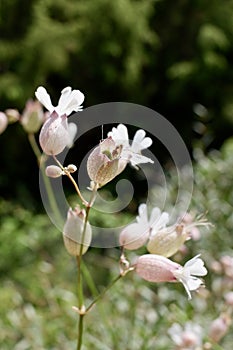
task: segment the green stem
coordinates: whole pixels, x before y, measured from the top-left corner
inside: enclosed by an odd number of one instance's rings
[[[61,217],[59,209],[55,198],[54,195],[49,178],[46,176],[45,171],[45,164],[46,158],[41,152],[37,144],[34,134],[28,134],[28,136],[29,142],[35,155],[37,159],[38,165],[40,167],[43,180],[47,194],[49,202],[51,209],[53,212],[57,221],[59,222],[61,221]]]
[[[64,172],[71,181],[75,188],[75,189],[83,204],[87,207],[89,204],[83,197],[77,184],[73,177],[68,170],[64,167],[63,166],[60,162],[56,157],[57,156],[53,156],[54,160],[56,161],[59,166]]]
[[[78,273],[77,277],[78,289],[78,304],[80,311],[83,306],[83,292],[82,283],[81,266],[81,260],[82,262],[81,256],[76,256],[77,264]]]
[[[93,306],[101,299],[103,298],[105,294],[110,290],[108,289],[111,289],[116,282],[121,279],[124,275],[120,274],[116,277],[116,278],[112,280],[108,286],[95,298],[87,308],[86,311],[87,314]]]
[[[83,326],[84,314],[80,314],[79,320],[79,324],[78,328],[79,330],[78,334],[79,333],[77,346],[77,350],[81,350],[82,343],[83,333]]]
[[[36,157],[38,162],[39,167],[40,166],[41,158],[42,158],[42,154],[38,146],[36,141],[35,136],[33,133],[32,133],[28,134],[28,136],[29,142]]]
[[[89,213],[92,206],[96,197],[96,194],[97,188],[94,188],[90,199],[86,206],[86,213],[83,230],[82,235],[82,239],[79,254],[76,258],[77,262],[78,274],[77,281],[78,279],[78,293],[79,313],[79,320],[78,335],[77,350],[80,350],[82,345],[83,333],[83,325],[84,317],[86,313],[85,311],[85,307],[83,301],[83,294],[82,273],[82,255],[85,238],[86,229],[88,221]]]

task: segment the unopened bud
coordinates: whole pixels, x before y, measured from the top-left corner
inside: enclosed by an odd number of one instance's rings
[[[61,168],[55,165],[50,165],[46,167],[45,172],[47,176],[53,178],[57,178],[63,175],[64,173]]]
[[[66,169],[67,169],[67,170],[69,173],[73,173],[77,171],[77,167],[73,164],[69,164]]]
[[[226,293],[224,296],[226,303],[228,306],[233,307],[233,291],[229,291],[231,292]]]
[[[39,140],[42,150],[48,155],[56,155],[62,152],[66,146],[68,142],[69,138],[67,121],[67,117],[65,115],[61,116],[60,116],[55,112],[53,112],[44,124],[40,132]]]
[[[210,327],[210,329],[209,336],[211,340],[217,343],[220,341],[227,332],[230,324],[232,322],[230,318],[227,314],[223,314],[218,318],[213,321]]]
[[[8,124],[8,120],[6,114],[2,112],[0,112],[0,134],[4,132]]]
[[[92,232],[90,224],[87,222],[84,233],[85,215],[85,211],[80,209],[79,207],[76,207],[75,210],[69,209],[66,222],[64,226],[63,233],[63,237],[65,246],[67,250],[71,255],[76,256],[84,255],[90,245],[92,237]]]
[[[43,110],[41,104],[37,101],[29,100],[26,104],[26,106],[22,114],[21,119],[21,123],[25,131],[29,133],[35,133],[39,130],[45,119]]]
[[[15,123],[16,122],[20,119],[20,114],[18,110],[14,109],[7,109],[5,112],[6,115],[8,119],[8,123],[11,124]]]

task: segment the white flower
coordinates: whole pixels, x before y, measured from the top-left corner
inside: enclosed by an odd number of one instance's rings
[[[121,158],[126,161],[131,163],[131,165],[135,167],[139,164],[146,163],[154,163],[151,159],[142,155],[141,156],[141,151],[151,146],[152,142],[151,138],[144,136],[146,135],[145,131],[141,129],[137,131],[134,137],[131,146],[129,143],[129,139],[127,127],[123,124],[119,124],[116,128],[114,127],[111,132],[108,133],[108,137],[112,137],[116,144],[123,146]]]
[[[138,275],[149,282],[153,282],[157,283],[162,282],[181,282],[184,286],[188,295],[188,298],[191,299],[191,295],[190,291],[198,289],[202,283],[202,281],[194,275],[203,276],[207,274],[207,271],[202,260],[200,259],[198,255],[187,262],[183,267],[179,264],[161,255],[151,254],[144,254],[137,259],[135,266],[135,270]]]
[[[76,111],[80,111],[84,108],[80,105],[83,103],[84,99],[84,94],[78,90],[73,90],[69,87],[64,88],[61,92],[61,96],[59,100],[58,105],[55,107],[52,105],[51,100],[49,95],[44,87],[40,86],[36,90],[35,94],[37,98],[44,106],[50,113],[56,112],[59,116],[66,115],[66,116],[70,115],[73,111],[78,112]]]
[[[148,229],[152,230],[158,230],[164,228],[168,222],[169,218],[169,217],[168,213],[164,212],[161,213],[161,210],[157,207],[153,208],[151,212],[150,218],[148,218],[148,214],[147,205],[145,204],[141,204],[138,209],[138,214],[139,214],[136,218],[137,221],[139,225],[148,227]]]
[[[200,254],[185,263],[184,267],[181,266],[180,268],[173,272],[173,273],[177,280],[181,282],[184,286],[189,298],[190,299],[191,299],[191,295],[190,291],[192,291],[196,290],[203,284],[202,280],[196,277],[197,276],[204,276],[207,274],[207,270],[204,266],[204,264],[203,260],[199,258]]]
[[[169,328],[168,333],[173,341],[179,348],[180,349],[186,350],[196,349],[197,347],[202,345],[202,329],[198,324],[190,323],[192,322],[188,322],[184,325],[183,329],[180,324],[176,323],[174,323],[170,329]]]
[[[161,213],[160,208],[153,208],[150,218],[148,218],[148,212],[146,204],[141,204],[138,209],[138,214],[139,214],[136,218],[137,223],[130,224],[123,229],[120,234],[120,245],[127,249],[132,250],[137,249],[145,244],[149,237],[152,229],[157,229],[157,230],[161,229],[166,226],[169,217],[166,212]]]

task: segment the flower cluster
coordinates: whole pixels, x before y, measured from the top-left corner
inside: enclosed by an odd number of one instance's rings
[[[135,222],[127,226],[120,232],[119,241],[122,251],[120,262],[123,267],[121,271],[123,275],[132,270],[144,279],[153,282],[181,282],[184,286],[190,299],[192,291],[198,289],[202,283],[201,277],[206,275],[207,271],[199,254],[187,262],[183,266],[169,259],[191,238],[198,239],[200,233],[197,226],[209,224],[200,219],[195,220],[188,214],[184,215],[176,224],[169,225],[169,216],[167,212],[163,212],[157,207],[153,208],[149,216],[147,204],[141,204],[138,209],[138,215]],[[68,122],[68,116],[73,112],[79,112],[83,110],[84,94],[80,91],[67,87],[62,90],[57,106],[53,105],[50,97],[45,88],[41,86],[35,92],[38,101],[28,101],[21,116],[17,110],[9,110],[4,113],[0,112],[0,134],[6,129],[8,123],[19,120],[25,131],[29,134],[33,134],[40,130],[39,138],[40,146],[45,154],[54,158],[58,165],[48,165],[44,172],[48,177],[55,178],[65,175],[69,177],[75,186],[77,192],[86,208],[77,207],[73,210],[69,209],[63,231],[63,235],[65,246],[70,254],[76,256],[81,256],[87,251],[92,239],[92,231],[88,219],[88,213],[93,201],[87,202],[83,199],[80,191],[71,174],[78,169],[73,163],[65,167],[55,157],[67,147],[72,147],[77,130],[76,124]],[[106,139],[100,141],[99,145],[92,150],[87,161],[87,170],[91,183],[90,188],[93,193],[112,180],[122,172],[128,164],[137,169],[139,164],[153,163],[152,159],[141,153],[152,145],[152,139],[146,135],[145,131],[141,129],[136,132],[130,143],[127,127],[121,123],[109,132]],[[145,245],[149,253],[138,257],[132,265],[127,261],[124,254],[125,250],[135,250]],[[222,262],[227,269],[229,261]],[[43,113],[42,105],[47,109],[47,113]]]
[[[190,300],[191,296],[190,291],[198,289],[203,281],[195,276],[205,276],[207,272],[203,262],[198,255],[187,262],[183,267],[167,258],[175,254],[183,245],[185,241],[192,237],[191,232],[200,225],[210,225],[204,220],[199,220],[192,222],[189,215],[189,220],[187,220],[187,214],[179,223],[172,225],[168,225],[169,219],[168,213],[162,212],[156,207],[152,209],[150,217],[148,219],[148,210],[146,204],[140,204],[138,211],[138,215],[135,222],[127,226],[121,231],[119,240],[122,248],[128,250],[135,250],[146,244],[149,254],[141,255],[135,264],[136,273],[143,278],[151,282],[181,282],[184,286]]]
[[[159,208],[153,208],[149,218],[146,204],[140,204],[136,222],[125,227],[120,234],[119,241],[123,250],[135,250],[146,244],[149,254],[141,255],[132,266],[126,264],[126,268],[122,270],[123,275],[133,268],[139,276],[151,282],[181,282],[184,286],[190,299],[192,291],[198,289],[203,282],[199,277],[206,275],[207,271],[203,262],[198,255],[186,263],[184,267],[168,258],[175,254],[187,240],[191,238],[193,233],[202,222],[200,221],[193,222],[188,214],[178,223],[174,225],[168,225],[169,219],[168,213],[161,212]],[[146,136],[145,131],[141,129],[136,132],[130,144],[127,126],[120,124],[107,134],[107,138],[101,141],[90,154],[87,161],[87,171],[91,181],[90,190],[95,191],[109,182],[122,172],[128,163],[137,169],[138,164],[153,163],[153,160],[143,155],[142,151],[151,146],[152,142],[151,138]],[[61,152],[71,143],[77,131],[75,127],[68,128],[67,116],[72,112],[81,111],[84,95],[78,90],[71,90],[70,86],[62,90],[57,107],[53,106],[49,95],[43,87],[39,87],[35,93],[37,98],[48,110],[49,114],[41,129],[39,140],[42,148],[45,153],[54,157]],[[85,209],[75,208],[68,211],[67,219],[63,231],[63,235],[66,248],[71,255],[79,256],[85,253],[91,243],[91,227],[86,217]],[[67,175],[76,170],[72,164],[66,167],[51,165],[46,168],[46,175],[55,178],[63,175]],[[122,254],[121,261],[127,261]]]

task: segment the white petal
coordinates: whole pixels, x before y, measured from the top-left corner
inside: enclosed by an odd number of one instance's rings
[[[203,276],[205,276],[207,273],[207,269],[205,268],[203,260],[199,258],[200,254],[199,254],[187,262],[184,266],[184,267],[188,272],[189,270],[190,275]]]
[[[67,145],[68,148],[71,148],[72,147],[74,143],[74,139],[76,135],[77,131],[77,126],[76,124],[71,122],[72,123],[68,123],[68,129],[69,137],[69,141]]]
[[[143,246],[147,240],[149,235],[149,230],[145,228],[145,225],[143,225],[136,223],[134,223],[127,226],[121,231],[119,239],[120,245],[125,247],[126,249],[131,250],[135,250]]]
[[[187,285],[189,290],[192,291],[196,290],[204,283],[201,280],[201,279],[193,277],[190,277],[187,281]]]
[[[138,130],[134,136],[131,148],[132,148],[133,151],[137,153],[137,152],[141,150],[141,146],[140,145],[146,134],[144,130],[140,129],[141,130]]]
[[[41,87],[38,87],[35,93],[36,98],[37,98],[42,105],[51,113],[55,110],[55,107],[52,105],[51,100],[49,95],[44,87],[40,86]]]
[[[108,137],[112,137],[113,141],[114,140],[117,145],[122,145],[125,147],[129,147],[129,142],[128,131],[126,126],[122,124],[120,124],[116,127],[117,128],[113,127],[111,132],[108,133]]]
[[[136,153],[131,153],[130,161],[131,165],[135,167],[139,164],[152,163],[154,163],[154,161],[153,161],[149,158]]]
[[[56,112],[60,115],[66,114],[64,115],[68,116],[74,111],[76,112],[82,110],[82,108],[81,104],[83,103],[84,99],[84,94],[78,90],[71,90],[71,87],[66,87],[66,88],[62,90],[58,105],[56,108]]]
[[[138,223],[147,227],[148,227],[148,220],[147,205],[145,204],[141,204],[138,209],[138,214],[139,214],[136,219]]]
[[[153,208],[150,219],[149,224],[150,222],[150,226],[154,229],[152,230],[159,230],[165,227],[167,224],[169,220],[169,216],[168,213],[164,212],[162,214],[159,208]]]
[[[144,149],[145,149],[151,146],[152,142],[151,138],[147,137],[145,137],[146,134],[144,130],[141,129],[137,131],[133,139],[132,145],[131,147],[133,151],[137,153]]]
[[[151,138],[150,137],[146,137],[142,140],[141,145],[141,150],[149,148],[152,144],[153,143]]]
[[[60,113],[65,107],[69,102],[71,93],[71,87],[67,87],[65,88],[61,91],[61,95],[59,101],[58,100],[57,110],[56,110],[59,115],[61,115],[61,113]],[[59,109],[59,113],[58,111]],[[64,114],[63,112],[62,114]]]

